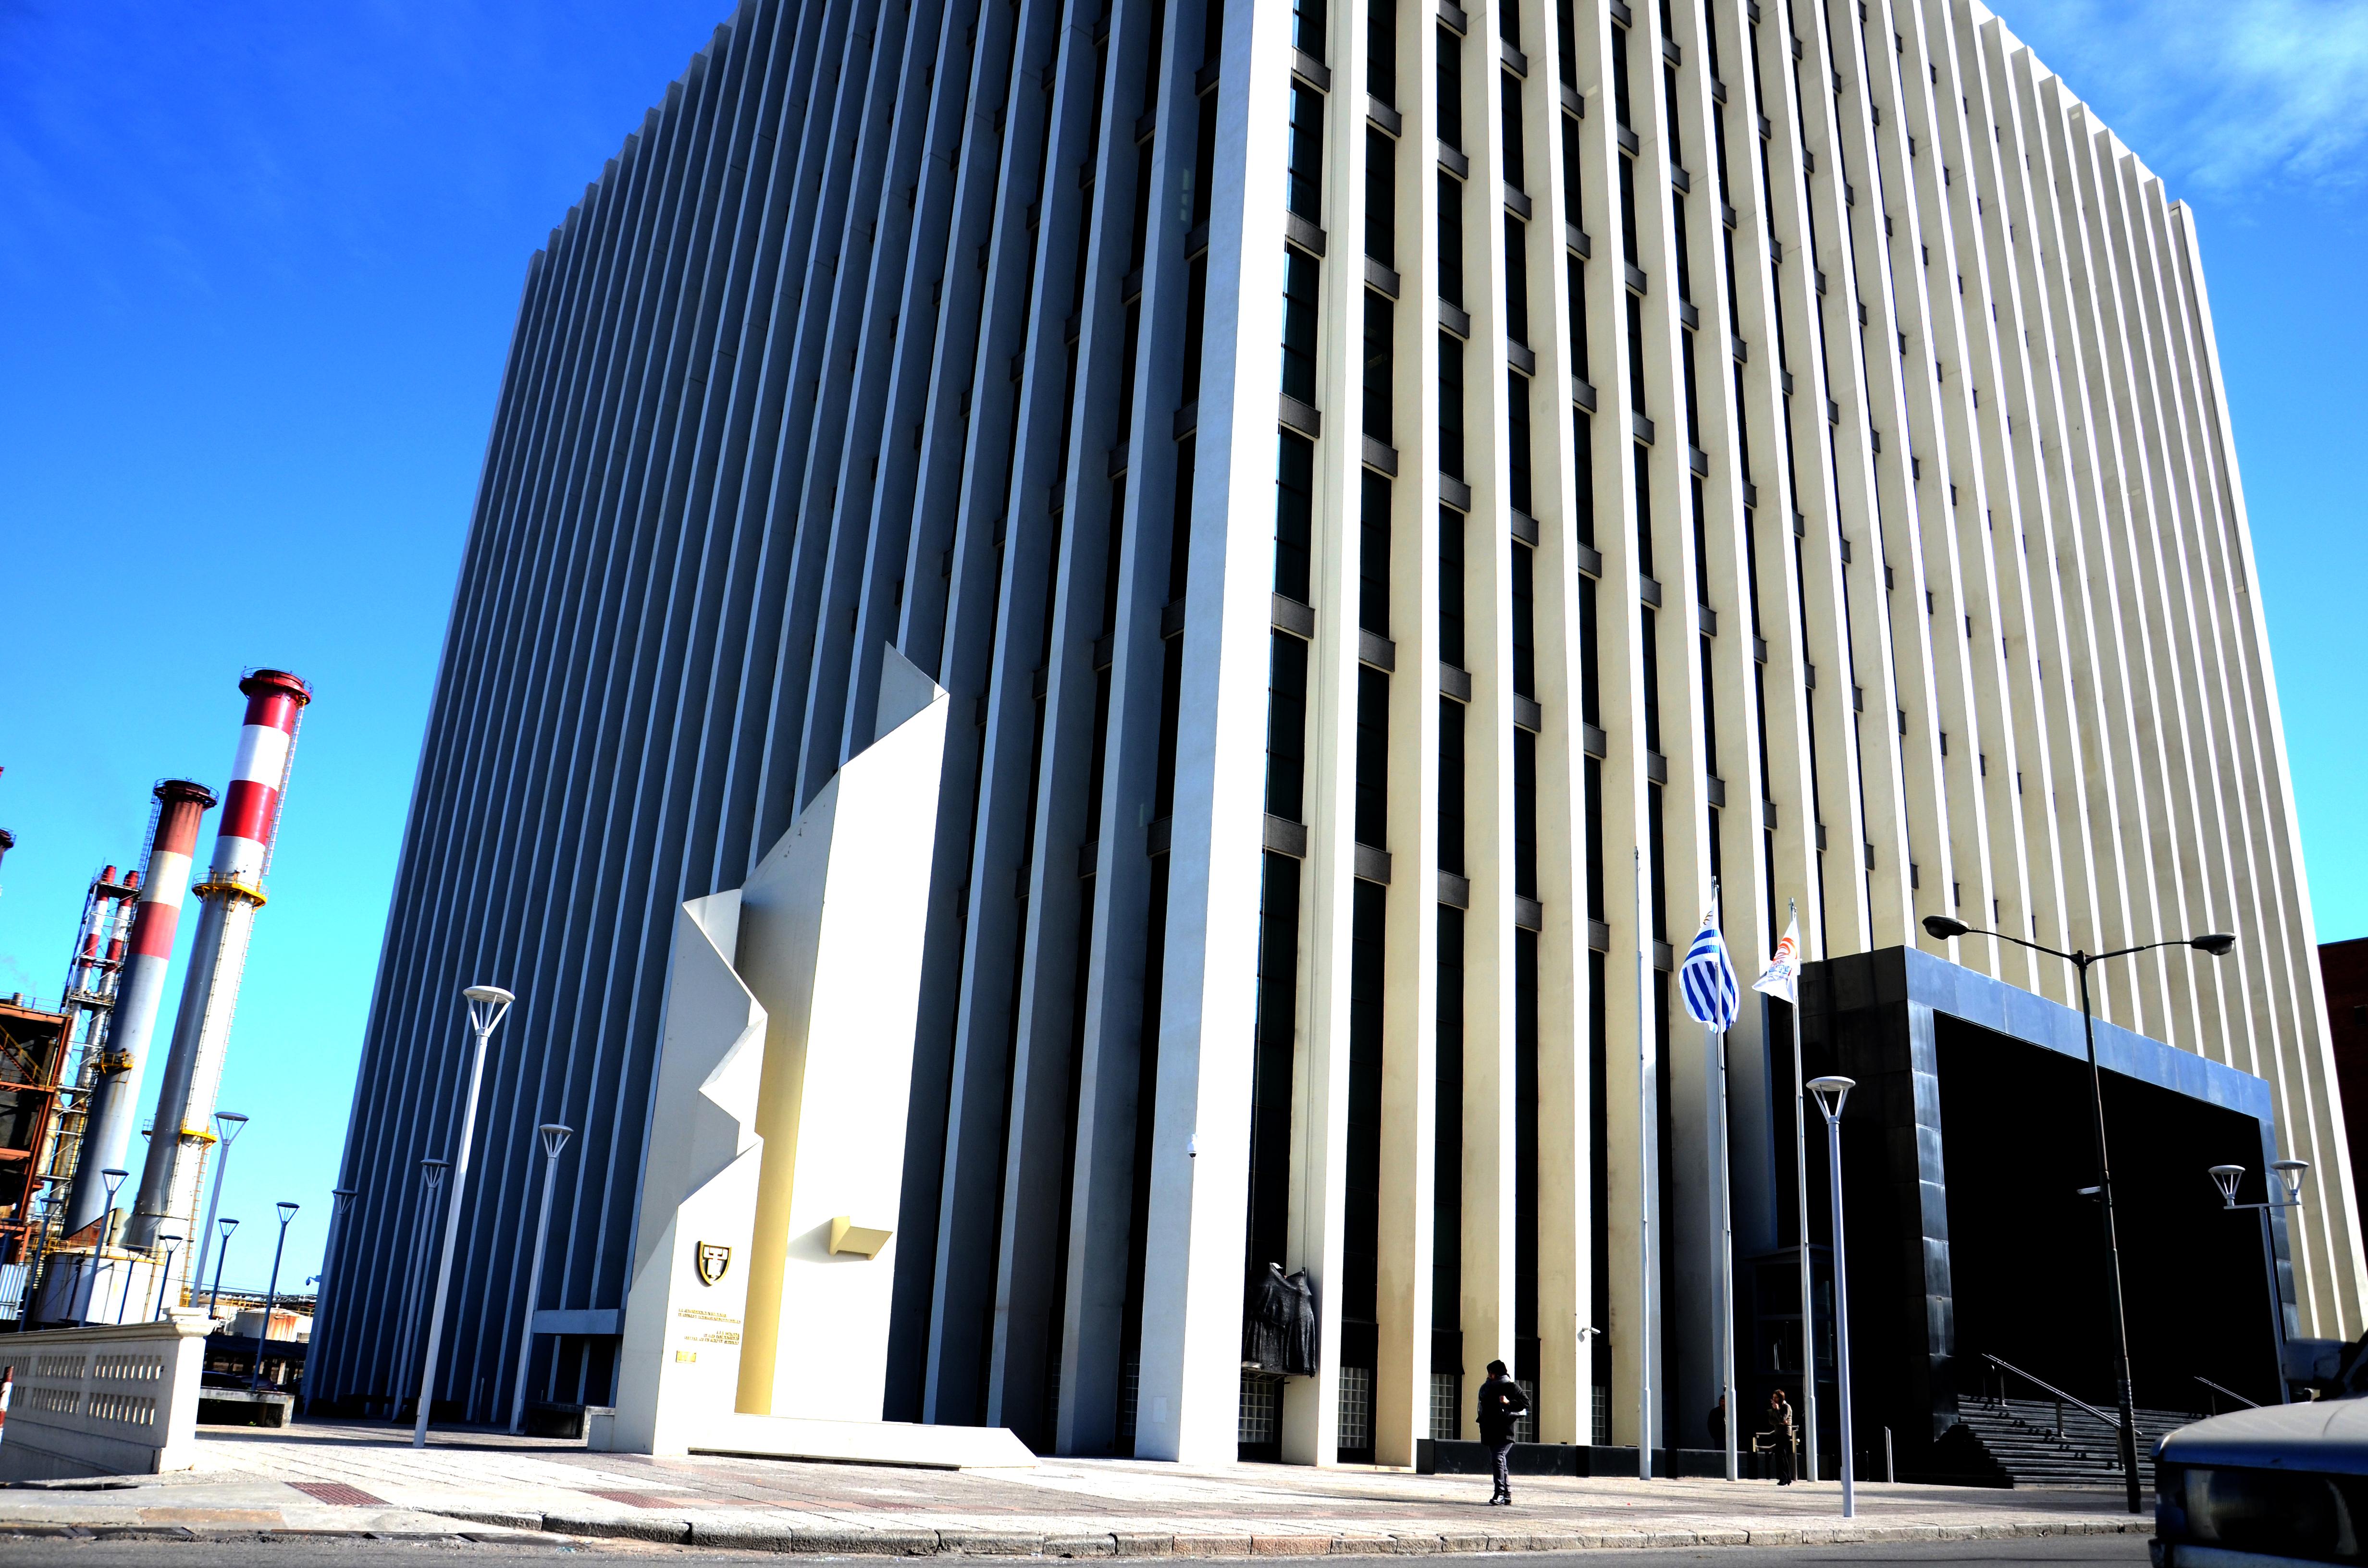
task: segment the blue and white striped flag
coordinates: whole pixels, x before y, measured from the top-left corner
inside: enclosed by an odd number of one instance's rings
[[[1731,1028],[1739,1012],[1740,985],[1716,923],[1716,905],[1706,911],[1700,929],[1679,968],[1679,982],[1686,1009],[1692,1018],[1722,1032]]]

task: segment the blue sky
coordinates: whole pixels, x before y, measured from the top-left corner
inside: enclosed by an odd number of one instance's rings
[[[137,6],[88,0],[0,3],[0,293],[6,324],[0,381],[0,821],[20,839],[0,877],[0,990],[56,995],[86,878],[101,862],[135,857],[151,781],[178,772],[220,785],[232,760],[242,666],[274,664],[315,682],[222,1099],[255,1117],[233,1164],[223,1210],[247,1220],[224,1278],[262,1285],[274,1199],[301,1201],[286,1275],[316,1271],[397,849],[460,548],[527,257],[724,13],[724,0],[359,0],[332,7],[268,0]],[[2368,6],[2296,1],[2005,4],[2010,22],[2196,210],[2231,395],[2321,939],[2368,935],[2368,837],[2356,776],[2368,656],[2368,541],[2351,460],[2367,423]]]

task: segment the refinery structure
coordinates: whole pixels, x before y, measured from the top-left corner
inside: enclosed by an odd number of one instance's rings
[[[238,685],[247,702],[225,791],[177,777],[154,786],[144,842],[135,863],[104,865],[89,881],[56,1006],[16,996],[0,1003],[0,1315],[24,1329],[139,1321],[199,1306],[212,1221],[205,1194],[222,1126],[216,1103],[256,914],[268,900],[266,881],[302,712],[313,694],[304,681],[280,670],[254,669]],[[192,895],[200,903],[177,1009],[165,1007],[183,909]],[[222,804],[211,860],[198,860],[203,819]],[[153,1124],[141,1125],[143,1096],[151,1082],[159,1085]],[[0,853],[16,841],[0,833]]]

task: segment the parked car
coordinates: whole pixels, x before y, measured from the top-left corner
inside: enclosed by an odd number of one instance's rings
[[[2277,1563],[2368,1563],[2368,1398],[2360,1384],[2368,1361],[2355,1346],[2340,1373],[2320,1385],[2331,1398],[2235,1412],[2180,1427],[2162,1440],[2156,1454],[2157,1533],[2151,1549],[2156,1568],[2269,1568]]]

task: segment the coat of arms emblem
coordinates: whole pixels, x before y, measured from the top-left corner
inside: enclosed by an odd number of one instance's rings
[[[724,1276],[730,1261],[731,1248],[723,1244],[701,1242],[697,1244],[697,1272],[703,1285],[715,1286]]]

